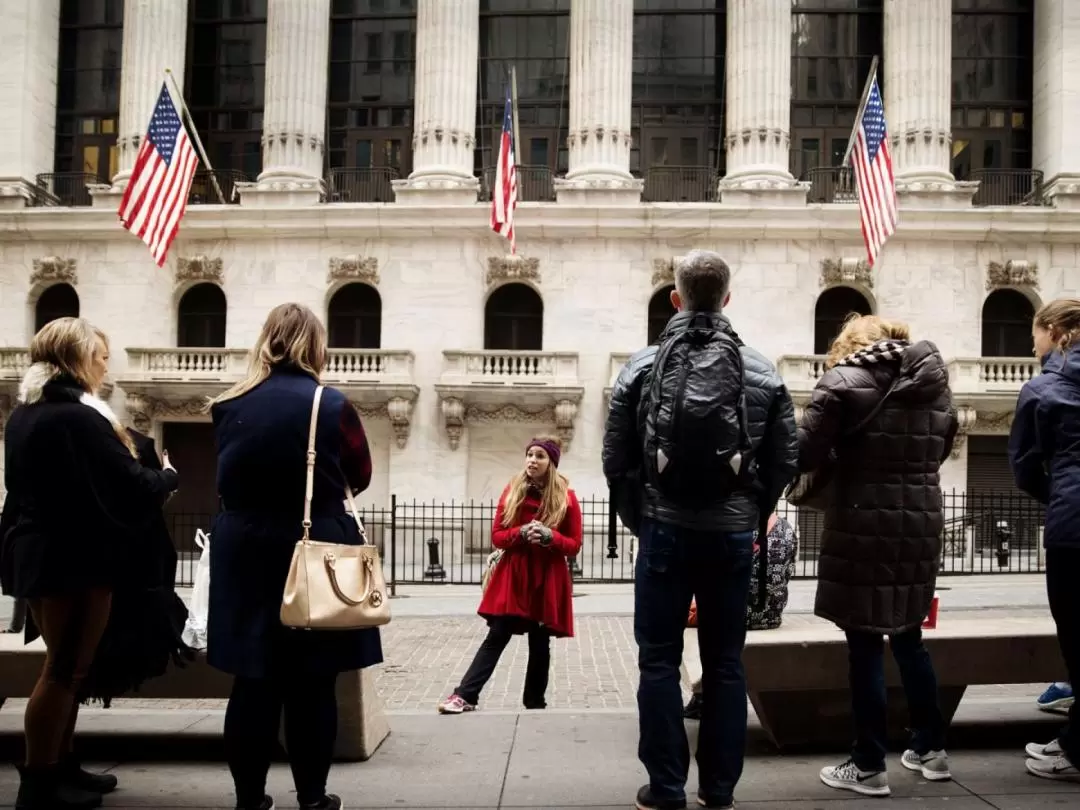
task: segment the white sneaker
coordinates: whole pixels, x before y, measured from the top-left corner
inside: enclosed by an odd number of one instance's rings
[[[921,755],[910,749],[904,752],[901,762],[904,767],[912,771],[921,772],[922,776],[929,781],[943,781],[951,779],[947,754],[944,750],[934,751]]]
[[[1060,744],[1059,740],[1056,739],[1046,744],[1030,743],[1026,746],[1025,751],[1028,757],[1038,760],[1052,760],[1064,755],[1064,752]]]
[[[1064,756],[1060,756],[1053,759],[1028,759],[1025,764],[1028,771],[1032,774],[1039,777],[1052,780],[1080,782],[1080,769]]]
[[[823,768],[820,773],[820,779],[827,786],[841,790],[846,790],[868,796],[889,796],[891,792],[886,771],[861,771],[851,759],[838,766]]]

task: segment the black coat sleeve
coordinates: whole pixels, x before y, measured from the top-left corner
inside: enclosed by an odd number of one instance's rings
[[[799,448],[797,429],[794,416],[794,405],[786,387],[777,374],[775,391],[769,409],[769,414],[759,453],[758,466],[759,476],[763,486],[763,509],[771,513],[786,487],[798,472]]]
[[[611,486],[639,473],[642,460],[641,438],[638,434],[637,415],[643,375],[632,360],[621,371],[613,387],[603,440],[602,457],[604,475]]]
[[[836,446],[841,435],[843,420],[843,403],[839,393],[846,385],[844,378],[834,370],[826,373],[819,381],[812,394],[811,400],[805,411],[802,423],[798,428],[799,459],[798,464],[800,472],[810,472],[820,469],[826,462],[830,453]]]

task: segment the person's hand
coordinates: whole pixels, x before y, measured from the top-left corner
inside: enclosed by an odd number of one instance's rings
[[[177,472],[176,468],[171,464],[170,458],[167,449],[162,454],[162,460],[163,470],[170,470],[174,472]]]

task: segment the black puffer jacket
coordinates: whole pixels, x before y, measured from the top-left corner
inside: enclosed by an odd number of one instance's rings
[[[900,358],[859,367],[837,366],[822,375],[798,431],[800,471],[819,470],[832,448],[837,448],[833,504],[825,511],[815,613],[844,629],[896,634],[919,626],[927,614],[934,593],[943,523],[939,468],[950,452],[957,427],[945,364],[934,343],[920,341],[905,348]],[[881,410],[857,436],[845,441],[839,436],[870,413],[898,375],[897,385]]]
[[[753,489],[719,498],[712,509],[690,512],[667,502],[655,493],[647,493],[639,483],[643,449],[644,415],[641,403],[643,389],[652,369],[658,346],[653,344],[632,356],[614,384],[603,444],[603,468],[624,525],[636,534],[641,516],[689,529],[730,532],[748,531],[758,528],[760,509],[772,510],[784,489],[796,472],[797,444],[793,405],[783,381],[771,363],[760,353],[742,344],[727,318],[716,312],[714,325],[732,335],[741,348],[747,405],[747,424],[758,467],[758,479]],[[696,313],[679,312],[669,321],[661,338],[673,331],[685,329]]]

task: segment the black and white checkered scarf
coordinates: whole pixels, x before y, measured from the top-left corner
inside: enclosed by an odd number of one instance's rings
[[[900,360],[905,350],[911,343],[906,340],[880,340],[869,346],[845,357],[836,365],[845,366],[859,366],[864,367],[876,365],[883,362],[896,361]]]

